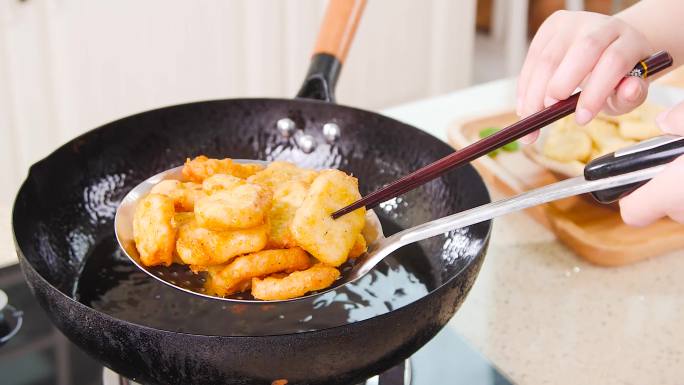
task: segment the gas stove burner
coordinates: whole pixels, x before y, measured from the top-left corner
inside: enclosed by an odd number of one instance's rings
[[[363,383],[357,385],[411,385],[411,364],[410,360],[405,360],[404,362],[377,376],[372,377]],[[110,369],[105,367],[103,371],[103,385],[141,385],[119,375]]]
[[[17,310],[8,303],[8,296],[4,291],[0,290],[0,346],[4,345],[8,341],[17,334],[23,323],[23,314],[21,311]]]

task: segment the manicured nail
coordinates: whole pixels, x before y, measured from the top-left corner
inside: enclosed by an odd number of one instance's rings
[[[584,125],[588,123],[592,118],[592,113],[588,110],[584,108],[580,108],[576,110],[575,115],[575,119],[578,125]]]
[[[546,96],[544,100],[544,106],[547,107],[548,107],[558,102],[558,100],[554,98]]]

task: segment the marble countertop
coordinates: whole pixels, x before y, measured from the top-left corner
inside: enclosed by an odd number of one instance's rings
[[[454,329],[518,384],[680,384],[684,375],[684,301],[684,250],[621,268],[600,268],[582,261],[555,239],[552,233],[524,214],[518,213],[496,219],[490,248],[479,276],[469,296],[448,326]],[[514,82],[509,79],[485,84],[446,95],[388,109],[382,112],[416,126],[445,141],[447,125],[454,120],[513,107]],[[10,208],[0,206],[0,266],[17,262],[10,227]],[[497,191],[491,191],[494,199],[502,197]]]
[[[522,212],[495,219],[491,243],[481,271],[470,294],[449,325],[518,384],[603,384],[681,384],[684,376],[684,310],[684,250],[620,268],[603,268],[586,263],[555,239],[552,233]],[[514,108],[514,81],[509,79],[489,83],[440,97],[396,107],[383,112],[388,115],[416,126],[446,141],[446,128],[453,121]],[[501,192],[491,191],[493,199],[502,198]]]

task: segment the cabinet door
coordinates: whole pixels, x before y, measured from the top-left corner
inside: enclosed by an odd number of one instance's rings
[[[57,128],[55,124],[53,104],[54,96],[50,80],[49,67],[50,55],[45,36],[45,25],[41,7],[36,3],[6,0],[0,0],[0,174],[4,178],[0,192],[0,207],[9,207],[20,181],[24,176],[29,165],[55,146],[59,139]]]
[[[278,0],[241,1],[125,0],[110,1],[54,0],[0,0],[0,124],[2,128],[0,170],[12,180],[11,187],[2,189],[0,200],[8,206],[29,165],[46,155],[60,144],[89,129],[130,114],[166,105],[209,99],[249,96],[293,96],[305,70],[325,3],[317,0],[282,1]]]

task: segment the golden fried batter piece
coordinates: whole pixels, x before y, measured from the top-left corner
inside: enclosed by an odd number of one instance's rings
[[[635,141],[625,139],[619,135],[618,127],[611,123],[599,120],[595,120],[583,128],[590,136],[594,143],[595,150],[593,152],[591,156],[592,159],[605,154],[613,152],[617,150],[631,145],[635,143]]]
[[[186,224],[195,220],[194,212],[176,212],[173,219],[173,226],[177,229]],[[180,258],[178,254],[177,250],[174,243],[173,258],[172,262],[178,264],[183,264],[183,262]],[[177,241],[177,236],[176,239]]]
[[[612,141],[616,138],[620,138],[617,125],[606,121],[600,120],[595,120],[581,129],[588,134],[593,141],[598,147],[602,147],[604,143]]]
[[[367,251],[367,244],[365,239],[363,235],[362,234],[358,234],[356,238],[356,240],[351,250],[350,250],[348,258],[352,258],[353,259],[357,258],[362,255]]]
[[[218,190],[196,202],[194,212],[199,225],[214,230],[222,230],[245,229],[263,224],[271,207],[272,195],[269,190],[258,185],[245,183],[222,190]]]
[[[184,225],[195,220],[195,217],[193,212],[176,212],[173,219],[173,223],[174,227],[179,228]]]
[[[244,291],[244,288],[249,286],[252,278],[264,276],[280,272],[286,272],[288,273],[309,268],[311,265],[309,256],[303,249],[296,247],[296,248],[272,250],[265,250],[238,257],[227,265],[213,266],[207,269],[210,278],[207,283],[207,287],[208,291],[217,295],[222,296],[229,295],[239,291]]]
[[[629,113],[616,117],[619,128],[620,135],[626,139],[639,140],[645,140],[662,134],[662,132],[655,123],[657,117],[665,108],[647,103],[645,103],[640,106]]]
[[[201,188],[207,193],[212,193],[217,191],[222,190],[230,189],[235,187],[246,183],[245,180],[231,175],[225,174],[215,174],[210,177],[206,178],[202,183]]]
[[[639,140],[639,141],[648,139],[662,134],[663,133],[654,122],[647,122],[631,120],[624,120],[619,123],[619,132],[621,136],[627,139]]]
[[[273,162],[266,168],[256,164],[248,165],[238,164],[229,159],[209,159],[205,155],[187,160],[182,172],[186,181],[169,180],[156,184],[148,196],[141,200],[134,216],[134,238],[143,263],[149,265],[185,264],[194,271],[208,271],[209,277],[206,286],[207,292],[223,296],[250,290],[256,299],[289,299],[328,287],[339,277],[340,273],[335,267],[366,252],[367,245],[362,233],[365,223],[365,209],[359,209],[337,220],[330,218],[332,212],[360,198],[357,179],[337,170],[316,171],[299,168],[288,162]]]
[[[257,172],[263,170],[263,166],[258,164],[239,164],[228,158],[222,159],[211,159],[205,156],[201,155],[191,160],[188,157],[182,170],[182,175],[189,180],[195,182],[200,183],[205,179],[216,174],[227,174],[243,179],[255,174]]]
[[[139,254],[141,263],[147,266],[164,265],[169,266],[173,261],[173,253],[176,234],[177,229],[174,225],[174,203],[170,198],[164,195],[156,194],[149,194],[140,200],[134,212],[133,225],[133,231],[135,244]]]
[[[263,225],[247,229],[228,231],[213,231],[200,226],[196,220],[190,220],[179,227],[176,247],[179,258],[186,264],[192,265],[194,270],[201,269],[201,266],[208,266],[226,263],[238,255],[259,251],[265,247],[268,235],[268,225]]]
[[[350,251],[354,245],[365,224],[365,208],[360,208],[335,220],[330,216],[333,212],[361,198],[358,187],[358,180],[338,170],[325,170],[314,180],[304,201],[296,213],[291,225],[291,230],[297,245],[303,248],[320,261],[331,266],[339,266],[347,260]]]
[[[150,193],[155,194],[159,194],[167,196],[173,200],[176,211],[193,211],[195,202],[206,195],[202,190],[202,185],[192,182],[181,182],[177,180],[165,180],[160,182],[151,189]]]
[[[306,270],[294,272],[283,278],[267,277],[263,279],[255,278],[252,279],[252,294],[254,298],[264,300],[284,300],[299,297],[311,291],[321,290],[330,286],[339,277],[340,273],[336,268],[320,264],[318,264]]]
[[[552,127],[543,145],[543,154],[549,158],[553,159],[560,162],[565,162],[578,161],[585,162],[591,154],[592,150],[592,142],[590,136],[581,130],[574,127],[565,125],[564,122],[560,122]]]
[[[276,161],[271,163],[263,170],[256,173],[248,178],[248,182],[258,184],[268,188],[274,191],[280,186],[291,181],[300,181],[309,184],[317,177],[317,171],[299,168],[292,163],[280,161]]]
[[[290,230],[290,226],[297,210],[303,202],[309,190],[309,184],[301,181],[292,181],[286,183],[275,190],[273,197],[272,206],[268,214],[268,221],[271,227],[267,248],[288,248],[296,246],[296,242]]]
[[[633,110],[625,114],[613,117],[616,121],[618,123],[625,120],[638,120],[646,122],[655,122],[657,116],[665,110],[665,107],[646,102],[641,105]]]

